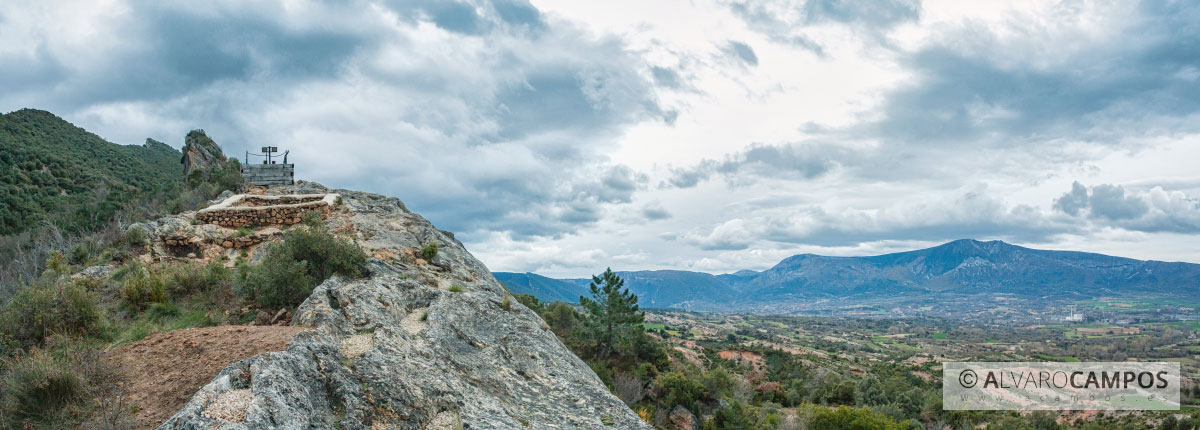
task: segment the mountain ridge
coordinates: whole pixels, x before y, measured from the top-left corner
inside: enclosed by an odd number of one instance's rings
[[[844,299],[937,299],[941,296],[960,296],[1009,294],[1028,299],[1056,295],[1069,300],[1118,295],[1158,295],[1196,298],[1200,289],[1200,264],[1137,259],[1085,252],[1028,248],[997,240],[960,239],[928,248],[869,256],[825,256],[813,254],[799,254],[785,258],[770,268],[757,272],[744,270],[721,275],[684,271],[620,271],[629,289],[642,298],[644,306],[718,311],[781,310],[817,300]],[[516,292],[536,295],[553,287],[573,291],[582,280],[543,278],[539,291],[523,289],[521,284],[509,285],[510,273],[498,272],[496,277]]]

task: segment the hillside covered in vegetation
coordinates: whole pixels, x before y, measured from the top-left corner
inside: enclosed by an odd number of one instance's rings
[[[24,109],[0,116],[0,183],[0,234],[8,235],[28,230],[46,222],[68,231],[95,228],[132,203],[154,199],[175,191],[183,184],[179,163],[181,152],[165,144],[149,139],[141,146],[113,144],[48,112],[34,109]]]
[[[49,112],[33,109],[23,109],[0,116],[0,298],[6,297],[14,285],[35,279],[45,267],[50,251],[56,249],[69,253],[75,263],[81,262],[104,248],[103,243],[117,240],[127,224],[158,216],[190,210],[224,190],[235,189],[241,185],[240,166],[236,160],[220,161],[184,177],[180,150],[150,138],[142,145],[119,145],[108,141]],[[189,145],[218,146],[201,130],[192,130],[184,141]]]

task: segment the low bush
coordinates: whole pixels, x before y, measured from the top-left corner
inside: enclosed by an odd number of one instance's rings
[[[350,277],[364,276],[367,257],[360,247],[351,241],[334,236],[314,221],[307,229],[295,229],[288,232],[281,241],[268,245],[263,261],[247,271],[242,291],[248,298],[261,306],[272,308],[296,307],[306,299],[316,285],[335,274]],[[306,222],[312,219],[306,215]]]
[[[431,242],[423,244],[421,248],[419,254],[424,260],[428,261],[432,261],[436,256],[438,252],[438,246],[437,242]]]
[[[95,295],[84,287],[68,280],[59,280],[46,284],[36,284],[21,288],[13,298],[0,310],[0,333],[6,334],[10,340],[24,348],[42,345],[47,337],[56,334],[91,337],[103,337],[106,327],[102,310],[97,304]]]
[[[74,264],[84,264],[89,258],[91,254],[91,251],[87,245],[83,243],[79,243],[72,247],[70,253],[70,262]]]
[[[536,313],[541,314],[544,310],[544,305],[535,297],[531,295],[527,294],[513,294],[517,301]]]
[[[63,408],[71,403],[85,399],[86,389],[86,379],[72,368],[71,364],[49,352],[35,348],[28,354],[24,354],[10,358],[3,363],[4,372],[0,379],[3,394],[0,398],[0,408],[3,412],[6,423],[14,428],[21,428],[26,420],[42,422],[62,420]]]
[[[149,303],[166,303],[168,299],[167,287],[164,278],[161,274],[143,267],[139,267],[134,269],[130,276],[126,279],[120,292],[120,298],[125,305],[135,312],[139,312],[145,309]]]
[[[181,309],[176,305],[169,303],[152,303],[147,309],[145,313],[146,317],[151,321],[158,323],[166,321],[179,316],[181,313]]]
[[[146,245],[149,240],[149,234],[145,229],[139,226],[135,226],[125,230],[124,238],[127,245],[131,247],[140,247]]]
[[[201,293],[206,293],[218,289],[228,288],[232,286],[233,278],[233,271],[216,260],[202,267],[191,264],[173,267],[170,271],[166,281],[168,293],[173,297],[185,297]]]
[[[60,251],[54,250],[50,252],[46,262],[47,269],[54,275],[63,275],[70,272],[70,264],[66,255]]]
[[[682,406],[693,411],[698,411],[698,401],[706,395],[706,386],[701,382],[680,371],[673,371],[661,374],[654,380],[653,387],[662,401],[665,410],[669,410],[676,406]]]
[[[867,409],[858,409],[845,406],[841,406],[832,409],[817,408],[813,414],[809,429],[816,430],[904,430],[910,428],[907,424],[873,412]]]
[[[38,347],[0,361],[0,428],[22,429],[134,428],[133,414],[123,395],[118,371],[102,357],[103,353],[88,342],[64,337],[55,337],[44,347]]]

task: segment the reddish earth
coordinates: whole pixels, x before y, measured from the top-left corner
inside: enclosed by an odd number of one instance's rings
[[[763,357],[756,353],[747,351],[729,350],[723,350],[718,352],[718,355],[723,359],[727,360],[744,361],[752,363],[757,365],[763,363]]]
[[[109,359],[124,373],[128,402],[138,408],[137,419],[139,428],[151,429],[158,426],[186,404],[193,394],[229,365],[260,353],[285,349],[294,334],[307,328],[284,326],[221,326],[215,327],[179,330],[153,334],[142,340],[125,345],[110,352]]]

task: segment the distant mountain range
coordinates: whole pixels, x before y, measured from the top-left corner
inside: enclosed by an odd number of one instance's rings
[[[846,308],[867,305],[885,309],[892,305],[906,304],[913,308],[941,305],[951,312],[957,307],[946,305],[966,297],[1004,297],[1033,304],[1043,301],[1063,302],[1113,296],[1124,297],[1158,296],[1200,299],[1200,264],[1138,260],[1092,253],[1032,249],[997,241],[984,242],[964,239],[925,249],[867,257],[836,257],[805,254],[790,257],[762,272],[745,270],[722,275],[672,270],[620,272],[630,290],[637,294],[643,307],[702,310],[782,312]],[[514,292],[534,295],[542,300],[577,302],[580,295],[588,295],[588,279],[554,279],[530,273],[496,272],[494,276]]]

